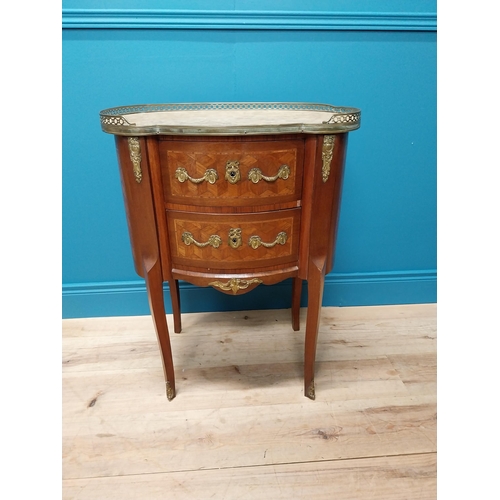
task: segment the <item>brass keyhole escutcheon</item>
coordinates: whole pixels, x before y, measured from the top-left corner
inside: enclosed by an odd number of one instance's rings
[[[229,231],[229,238],[228,242],[230,246],[231,247],[235,249],[241,246],[242,244],[241,228],[231,228]]]
[[[226,166],[226,171],[225,178],[228,182],[232,184],[236,184],[241,178],[241,176],[239,168],[239,161],[234,160],[227,161]]]

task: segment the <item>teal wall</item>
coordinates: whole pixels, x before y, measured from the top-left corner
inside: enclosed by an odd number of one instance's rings
[[[100,131],[99,110],[129,104],[201,101],[307,101],[359,107],[362,111],[362,128],[350,134],[335,265],[325,284],[324,305],[363,305],[436,302],[436,1],[371,0],[284,2],[248,1],[63,1],[63,317],[78,317],[149,314],[144,282],[134,273],[113,137]],[[181,283],[182,311],[231,310],[290,306],[290,282],[259,288],[244,296],[233,297]],[[171,310],[166,286],[166,307]]]

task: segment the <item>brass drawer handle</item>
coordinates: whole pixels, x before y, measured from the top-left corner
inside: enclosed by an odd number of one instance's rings
[[[249,244],[253,249],[257,249],[261,245],[267,248],[272,248],[277,244],[284,245],[286,242],[288,237],[285,231],[278,233],[278,234],[275,240],[271,243],[267,243],[263,242],[259,236],[251,236],[249,240]]]
[[[279,178],[284,179],[288,179],[290,172],[290,167],[287,165],[281,165],[276,175],[272,177],[265,176],[259,168],[252,168],[248,173],[248,179],[254,183],[258,183],[262,179],[268,182],[274,182]]]
[[[195,240],[191,232],[184,232],[181,237],[182,241],[188,246],[192,243],[198,247],[203,248],[209,245],[214,248],[218,248],[222,243],[222,239],[217,235],[211,235],[206,243],[201,243]]]
[[[219,281],[210,282],[209,285],[210,286],[216,287],[226,291],[232,291],[234,295],[240,290],[247,289],[251,285],[255,283],[259,284],[262,283],[262,280],[256,278],[248,280],[241,279],[237,278],[233,278],[228,281],[229,282],[223,283]]]
[[[175,172],[175,176],[179,182],[183,183],[188,180],[196,184],[198,184],[204,181],[209,182],[207,183],[214,184],[218,179],[218,175],[216,169],[207,169],[202,177],[197,179],[190,176],[185,168],[181,167],[178,167]]]

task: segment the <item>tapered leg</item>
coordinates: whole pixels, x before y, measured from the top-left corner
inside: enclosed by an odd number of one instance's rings
[[[170,293],[172,306],[174,322],[174,333],[180,333],[182,329],[181,322],[180,303],[180,299],[179,284],[178,280],[173,280],[169,282]]]
[[[163,296],[163,282],[161,269],[159,261],[155,261],[150,267],[146,262],[144,266],[147,291],[150,308],[161,352],[166,386],[166,393],[168,400],[172,400],[175,396],[175,379],[171,348],[165,310]]]
[[[292,315],[292,327],[294,331],[300,330],[300,307],[302,288],[302,280],[299,278],[293,278],[292,285],[292,305],[291,309]]]
[[[324,285],[325,267],[325,263],[316,261],[311,259],[309,264],[308,287],[308,302],[305,341],[304,368],[304,392],[305,396],[311,399],[315,400],[314,372],[316,352],[317,338],[321,312]]]

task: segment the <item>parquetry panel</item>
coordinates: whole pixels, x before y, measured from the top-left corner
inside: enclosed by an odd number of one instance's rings
[[[303,151],[303,140],[282,142],[277,150],[274,141],[245,143],[224,144],[224,149],[218,142],[197,142],[193,143],[166,141],[160,143],[160,154],[162,166],[162,177],[165,201],[169,203],[204,206],[211,206],[229,202],[232,206],[261,205],[301,199]],[[258,168],[265,177],[272,179],[276,177],[285,164],[288,168],[287,176],[279,177],[275,180],[261,178],[256,184],[247,177],[251,169]],[[239,180],[233,184],[226,179],[226,166],[228,162],[236,162],[239,173]],[[208,174],[211,169],[217,173],[216,181],[213,174],[209,183]],[[182,175],[175,175],[179,168],[183,170]]]
[[[278,212],[269,212],[261,214],[241,215],[197,214],[182,212],[168,211],[168,220],[171,251],[173,263],[187,265],[209,269],[230,269],[238,267],[254,267],[292,262],[298,260],[298,242],[300,223],[300,208]],[[235,247],[228,243],[232,229],[241,229],[241,243]],[[263,243],[254,248],[249,244],[251,236],[258,236]],[[213,246],[208,242],[216,240],[215,236],[220,237],[219,244]],[[279,238],[280,233],[286,233],[285,237]]]

